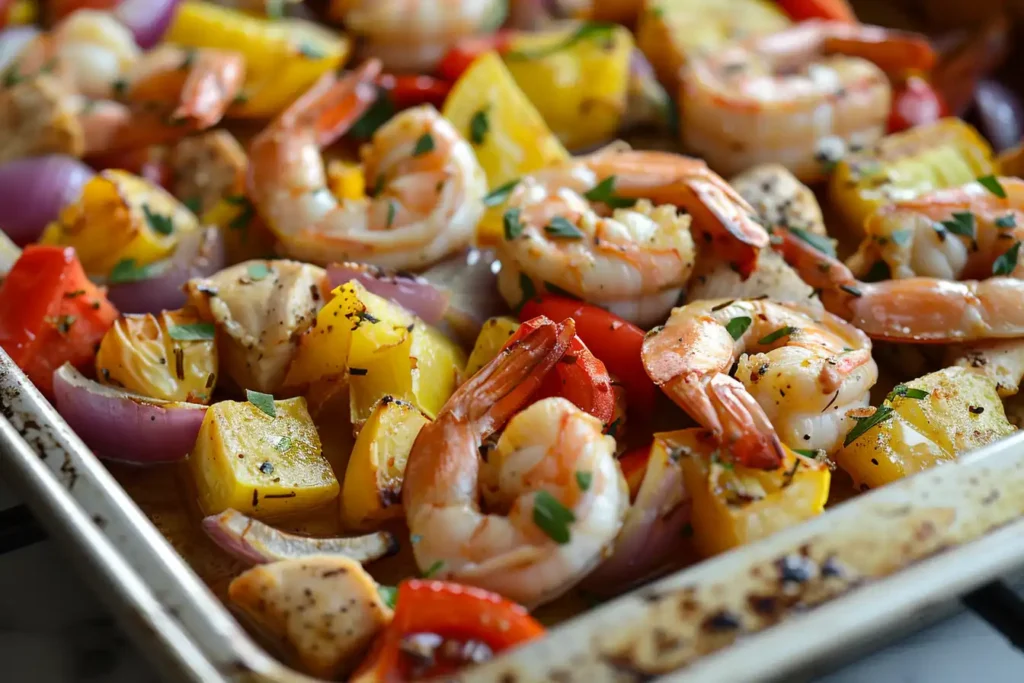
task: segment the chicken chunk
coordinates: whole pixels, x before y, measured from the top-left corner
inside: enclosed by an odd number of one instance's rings
[[[800,229],[819,235],[827,235],[821,209],[812,190],[801,182],[786,168],[777,164],[763,164],[750,168],[729,181],[735,188],[757,211],[760,217],[768,224]]]
[[[40,75],[0,87],[0,164],[22,158],[47,154],[64,154],[75,157],[81,157],[85,148],[84,131],[78,119],[75,104],[77,96],[73,94],[55,77],[45,74]]]
[[[176,145],[171,158],[174,182],[173,193],[200,215],[213,207],[223,198],[240,195],[243,191],[247,166],[246,152],[232,134],[224,130],[214,130],[202,134],[186,138]]]

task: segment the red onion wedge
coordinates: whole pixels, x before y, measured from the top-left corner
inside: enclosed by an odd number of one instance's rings
[[[301,536],[280,531],[231,508],[219,514],[206,517],[202,524],[205,531],[216,544],[239,560],[253,564],[260,564],[315,555],[340,555],[364,564],[397,553],[399,546],[393,534],[381,531],[357,537],[339,538],[314,538]]]
[[[669,567],[685,547],[683,536],[691,517],[691,502],[685,494],[681,467],[669,457],[668,449],[656,442],[652,447],[651,456],[636,499],[627,512],[611,555],[588,576],[585,583],[587,589],[602,594],[619,593]]]
[[[40,157],[19,159],[0,166],[0,226],[16,244],[23,246],[37,240],[48,223],[57,219],[62,208],[79,197],[83,186],[94,174],[93,170],[77,159],[61,155],[51,155]]]
[[[171,258],[149,267],[152,277],[141,280],[109,285],[108,298],[122,313],[158,313],[164,310],[174,310],[183,307],[187,299],[182,287],[191,279],[209,277],[223,268],[226,262],[224,243],[221,232],[215,227],[208,227],[184,236]]]
[[[508,313],[508,305],[498,292],[497,278],[501,265],[492,252],[472,248],[462,253],[440,262],[423,273],[422,277],[436,286],[450,293],[449,305],[443,319],[461,341],[469,347],[473,345],[483,324],[488,318]]]
[[[14,60],[28,43],[42,32],[36,26],[15,26],[3,29],[0,33],[0,72],[4,71]]]
[[[180,4],[180,0],[123,0],[114,10],[114,16],[132,32],[138,45],[144,49],[149,49],[158,43],[167,31]]]
[[[55,405],[58,411],[76,433],[99,458],[141,465],[156,464],[183,460],[192,449],[206,412],[206,406],[169,402],[150,398],[100,384],[85,377],[69,364],[64,364],[54,374],[53,388]]]
[[[399,271],[389,271],[373,265],[346,262],[341,264],[333,264],[328,267],[327,272],[331,289],[352,280],[358,280],[367,290],[402,306],[422,319],[428,324],[435,325],[442,320],[448,307],[449,293],[435,286],[422,277]]]

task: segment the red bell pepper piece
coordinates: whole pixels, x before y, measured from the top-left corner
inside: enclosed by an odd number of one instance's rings
[[[926,79],[917,75],[909,75],[894,91],[892,107],[888,123],[888,132],[893,133],[936,121],[948,114],[948,109],[941,95]]]
[[[655,406],[658,390],[646,373],[641,360],[641,349],[645,333],[638,327],[599,307],[566,297],[545,296],[528,300],[520,311],[520,319],[524,320],[543,315],[554,320],[575,319],[577,336],[596,357],[602,361],[608,370],[625,389],[628,409],[637,416],[650,416]]]
[[[118,312],[107,300],[103,291],[88,280],[72,248],[52,246],[29,245],[0,286],[0,345],[46,396],[52,395],[52,375],[63,363],[70,362],[81,370],[89,365],[95,356],[95,347],[118,316]]]
[[[577,334],[573,339],[566,353],[555,367],[555,372],[547,375],[533,398],[533,402],[551,396],[560,396],[570,401],[579,408],[595,417],[608,427],[614,415],[615,397],[610,377],[604,363],[593,355]],[[517,331],[506,343],[506,348],[543,324],[552,322],[547,317],[540,315],[523,322]]]
[[[354,683],[395,683],[412,680],[411,663],[399,648],[404,637],[419,633],[435,634],[447,639],[483,642],[496,654],[517,645],[542,636],[546,630],[523,607],[489,591],[444,581],[412,579],[402,582],[398,587],[395,613],[392,622],[379,637],[375,646],[350,680]],[[416,672],[425,679],[451,674],[460,663],[439,661],[426,671]]]
[[[468,38],[460,41],[447,51],[437,68],[437,74],[443,78],[453,82],[461,76],[478,57],[492,50],[503,53],[509,50],[513,33],[509,31],[499,31],[493,34]]]
[[[821,19],[851,23],[859,23],[849,3],[845,0],[778,0],[779,6],[792,20],[798,22],[813,19]]]
[[[6,27],[10,19],[10,14],[14,4],[15,0],[0,0],[0,29]]]
[[[383,74],[377,78],[378,85],[387,90],[394,105],[399,109],[408,108],[422,104],[431,104],[438,108],[442,106],[452,86],[451,82],[424,75],[403,75]]]

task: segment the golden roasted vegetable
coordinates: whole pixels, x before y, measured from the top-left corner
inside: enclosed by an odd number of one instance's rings
[[[267,258],[274,254],[276,239],[245,195],[238,194],[224,198],[202,214],[202,225],[216,226],[223,236],[228,263],[232,264],[254,259]]]
[[[268,20],[206,2],[188,1],[181,4],[164,40],[185,46],[217,48],[236,51],[244,56],[246,64],[246,82],[243,93],[229,111],[228,116],[264,118],[277,114],[304,92],[323,74],[338,70],[349,56],[351,47],[347,38],[312,22],[292,18]]]
[[[454,85],[444,104],[443,112],[464,138],[470,141],[485,172],[490,186],[494,188],[516,179],[529,172],[550,166],[569,158],[569,154],[547,126],[535,107],[517,85],[506,67],[496,53],[488,53],[476,59]],[[486,120],[486,131],[482,136],[474,134],[473,121]],[[481,127],[477,122],[478,134]]]
[[[828,497],[831,475],[826,463],[786,449],[783,466],[775,470],[761,470],[734,465],[719,458],[717,445],[705,430],[691,429],[655,435],[671,449],[673,456],[681,459],[685,489],[691,497],[693,538],[698,553],[705,557],[760,539],[820,514]]]
[[[230,583],[229,598],[270,635],[277,638],[294,659],[297,667],[319,679],[337,680],[357,664],[374,638],[392,619],[392,610],[383,600],[372,577],[354,559],[321,555],[308,558],[289,559],[258,566],[244,572]]]
[[[332,160],[328,164],[326,169],[329,187],[331,191],[339,201],[360,199],[366,197],[365,178],[361,164],[338,160]]]
[[[164,189],[126,171],[106,170],[89,180],[83,188],[80,198],[63,209],[58,220],[47,227],[41,239],[41,243],[71,246],[75,248],[83,267],[89,275],[109,277],[114,281],[126,277],[125,273],[166,258],[172,254],[182,236],[199,229],[199,222],[191,212]]]
[[[959,119],[947,118],[934,123],[887,136],[872,148],[850,153],[836,165],[830,181],[830,199],[854,235],[862,236],[864,220],[875,210],[892,202],[910,199],[928,191],[961,185],[980,177],[998,172],[991,147],[970,125]]]
[[[275,401],[271,395],[249,392],[247,402],[220,401],[208,409],[189,461],[195,480],[200,506],[205,515],[217,514],[231,508],[261,519],[310,510],[331,501],[338,495],[340,487],[329,463],[322,455],[318,432],[307,410],[305,398]]]
[[[378,402],[360,431],[352,450],[344,476],[341,498],[341,517],[346,527],[356,529],[370,527],[388,519],[399,518],[404,514],[401,504],[401,489],[406,462],[419,430],[429,421],[416,407],[406,402],[386,397]]]
[[[371,349],[360,340],[371,333],[362,327],[353,332],[354,341],[350,353],[350,406],[352,423],[357,430],[369,417],[376,402],[388,396],[408,401],[430,418],[435,418],[458,384],[466,363],[465,355],[459,346],[437,330],[417,319],[411,329],[405,328],[402,340],[392,345],[381,345]]]
[[[209,403],[217,380],[218,363],[215,328],[211,323],[203,322],[193,311],[163,311],[159,314],[123,315],[104,335],[96,356],[96,372],[101,383],[121,387],[144,396],[176,402]]]
[[[847,445],[834,456],[836,463],[850,474],[859,488],[874,488],[956,458],[960,455],[1010,434],[1014,429],[1007,420],[993,380],[967,368],[949,367],[909,382],[892,394],[874,414],[859,421],[858,429],[847,436]]]
[[[674,92],[680,82],[680,73],[690,55],[699,52],[714,49],[730,41],[747,36],[767,34],[787,28],[791,22],[775,3],[768,0],[648,0],[637,21],[637,44],[657,72],[659,80]]]
[[[470,377],[486,364],[496,357],[510,337],[518,330],[519,324],[515,319],[508,316],[500,316],[488,319],[482,326],[466,365],[465,373],[466,377]]]
[[[623,26],[582,24],[547,31],[518,33],[511,41],[505,56],[505,64],[519,87],[537,109],[554,134],[570,149],[598,144],[612,138],[618,129],[626,107],[630,58],[634,47],[631,33]]]

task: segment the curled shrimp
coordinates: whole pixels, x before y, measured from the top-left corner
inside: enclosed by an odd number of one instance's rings
[[[338,16],[349,29],[365,39],[362,49],[364,56],[380,59],[388,70],[426,73],[433,69],[451,46],[459,39],[480,33],[488,33],[502,24],[507,10],[507,0],[347,0]]]
[[[917,343],[948,343],[1024,337],[1024,281],[1009,277],[991,277],[981,280],[950,281],[932,277],[915,277],[877,282],[864,282],[856,278],[848,267],[834,257],[821,251],[786,229],[779,227],[772,232],[778,248],[806,282],[820,290],[821,300],[826,309],[850,322],[873,339]]]
[[[522,181],[509,199],[504,237],[499,249],[502,265],[498,287],[510,305],[516,306],[533,291],[560,290],[606,307],[622,317],[643,325],[664,319],[691,275],[695,260],[694,231],[721,259],[732,264],[740,274],[748,275],[756,266],[759,250],[768,244],[768,235],[754,217],[755,212],[737,192],[699,160],[664,152],[606,151],[577,160],[566,167],[546,170]],[[597,201],[607,206],[639,200],[632,208],[617,208],[609,215],[594,205]],[[677,205],[690,216],[677,216]]]
[[[374,196],[340,202],[328,189],[321,149],[346,131],[377,96],[373,83],[381,64],[372,60],[344,78],[328,73],[251,142],[247,193],[278,239],[284,252],[297,259],[319,263],[357,261],[395,269],[411,269],[427,266],[467,245],[485,208],[486,179],[471,147],[442,115],[429,105],[404,110],[379,129],[362,152],[364,172]]]
[[[767,161],[781,163],[802,179],[821,178],[832,153],[821,145],[827,140],[862,146],[872,144],[884,135],[892,98],[891,86],[885,72],[913,68],[927,70],[936,58],[925,37],[878,27],[821,21],[807,21],[778,32],[734,43],[692,59],[684,71],[680,106],[684,147],[708,161],[719,172],[730,175]]]
[[[433,568],[436,575],[492,590],[529,606],[552,600],[584,577],[614,542],[629,502],[628,490],[614,455],[615,439],[602,433],[602,424],[563,398],[545,398],[512,417],[539,386],[544,375],[560,360],[575,333],[572,319],[559,324],[548,321],[507,348],[452,394],[438,418],[421,429],[408,459],[403,486],[403,500],[417,564],[423,569]],[[507,423],[503,433],[481,467],[482,440]],[[479,500],[482,495],[491,513],[481,512]]]
[[[759,299],[700,301],[675,309],[665,325],[650,332],[643,344],[642,357],[648,376],[701,425],[711,430],[742,465],[767,469],[778,467],[784,459],[780,440],[793,448],[837,450],[851,422],[847,411],[868,405],[869,391],[877,379],[877,367],[871,358],[871,340],[857,329],[829,313],[805,312],[795,305]]]
[[[110,152],[173,141],[218,123],[240,90],[244,79],[244,60],[239,53],[210,49],[190,49],[166,44],[144,53],[139,50],[130,32],[109,13],[82,9],[66,18],[50,31],[31,41],[5,71],[4,78],[18,88],[35,91],[42,89],[61,93],[51,105],[77,121],[82,141],[80,146],[66,150],[77,155]],[[23,140],[20,144],[32,148],[32,144]]]

